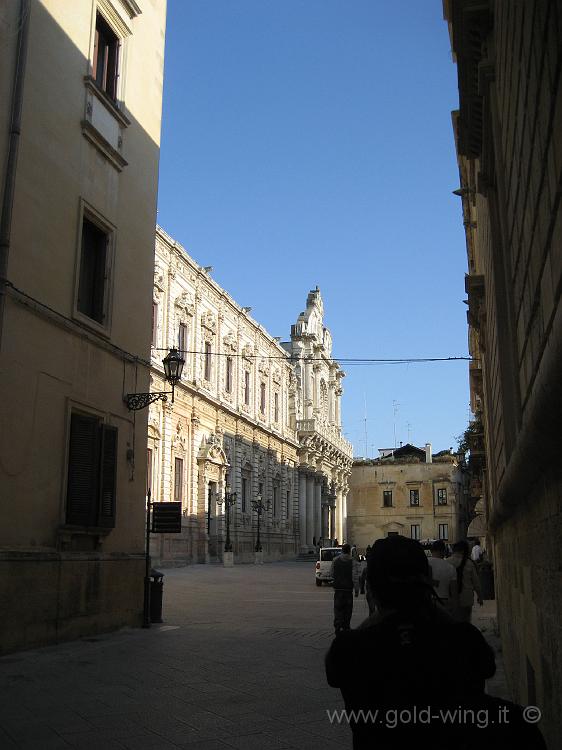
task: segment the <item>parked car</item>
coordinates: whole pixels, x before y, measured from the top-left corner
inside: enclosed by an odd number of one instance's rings
[[[317,586],[321,586],[323,582],[332,583],[331,572],[331,566],[333,559],[342,553],[341,547],[322,547],[319,551],[319,558],[315,566],[315,580]]]

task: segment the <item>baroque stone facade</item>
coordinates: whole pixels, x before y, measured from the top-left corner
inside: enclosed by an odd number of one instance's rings
[[[410,444],[391,451],[382,451],[379,459],[356,459],[353,464],[348,505],[348,520],[349,536],[360,549],[372,544],[374,540],[395,534],[406,536],[421,541],[440,538],[452,543],[465,537],[468,523],[467,492],[466,476],[458,457],[449,451],[443,451],[433,456],[429,442],[423,450]]]
[[[555,0],[492,1],[445,0],[444,7],[458,72],[460,107],[453,117],[461,183],[460,190],[468,260],[467,289],[470,351],[474,359],[470,366],[471,401],[475,413],[474,446],[478,454],[480,487],[472,493],[481,499],[493,548],[498,614],[507,679],[516,701],[541,708],[541,727],[548,747],[559,747],[562,734],[561,622],[562,618],[562,476],[560,470],[560,415],[562,411],[562,45],[562,5]]]
[[[330,337],[322,322],[322,301],[318,289],[310,293],[306,311],[293,328],[291,342],[282,344],[272,337],[211,278],[207,270],[196,264],[179,244],[158,227],[157,231],[153,302],[153,334],[151,391],[169,391],[163,376],[162,360],[169,348],[176,345],[186,359],[182,379],[175,391],[175,403],[157,401],[150,406],[148,433],[148,482],[154,501],[181,501],[183,509],[182,535],[152,535],[151,554],[159,564],[182,564],[222,559],[226,532],[224,497],[227,484],[237,499],[230,512],[230,535],[235,561],[254,561],[258,519],[252,503],[260,496],[265,507],[260,517],[260,536],[266,561],[294,557],[300,549],[307,551],[323,536],[344,536],[346,484],[351,462],[351,445],[342,438],[339,423],[342,372],[330,358]]]

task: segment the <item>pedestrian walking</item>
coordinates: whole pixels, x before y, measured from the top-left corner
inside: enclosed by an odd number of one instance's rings
[[[523,707],[485,694],[485,681],[495,674],[495,660],[493,651],[477,628],[466,622],[455,622],[437,603],[431,584],[429,562],[419,542],[402,537],[390,537],[376,541],[369,557],[367,578],[377,605],[377,616],[366,620],[357,629],[342,633],[332,642],[325,664],[328,684],[341,691],[353,737],[353,750],[389,750],[405,747],[421,750],[433,750],[437,747],[494,749],[524,746],[526,750],[547,750],[538,727],[523,721]],[[443,679],[444,666],[448,677]]]
[[[450,559],[450,563],[456,568],[457,580],[457,591],[456,604],[454,608],[454,616],[458,621],[465,622],[470,622],[475,593],[479,605],[483,606],[483,600],[481,594],[480,581],[477,569],[475,564],[470,558],[468,541],[462,540],[453,544],[453,553]]]
[[[477,538],[474,542],[471,552],[471,560],[477,564],[483,561],[484,552],[480,544],[480,540]]]
[[[457,596],[457,573],[456,569],[449,561],[444,559],[446,552],[446,547],[443,540],[437,540],[431,544],[431,556],[428,560],[434,589],[442,605],[450,612]]]
[[[353,595],[358,596],[359,588],[359,570],[357,561],[352,558],[350,545],[345,543],[342,547],[342,553],[333,560],[331,568],[331,577],[333,581],[334,595],[334,629],[336,635],[345,630],[349,630],[353,609]]]

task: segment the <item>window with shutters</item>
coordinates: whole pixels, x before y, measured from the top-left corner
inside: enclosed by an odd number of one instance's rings
[[[445,523],[443,524],[439,524],[438,527],[438,538],[442,540],[448,540],[448,525],[449,524]]]
[[[119,54],[120,40],[100,13],[97,13],[94,45],[93,64],[93,77],[98,87],[114,102],[117,98],[117,85],[119,74]]]
[[[245,370],[244,375],[244,404],[249,407],[250,401],[250,372],[247,370]]]
[[[392,507],[393,505],[393,495],[392,490],[385,490],[387,491],[383,491],[383,507]]]
[[[77,304],[78,311],[98,323],[104,325],[106,321],[107,303],[107,286],[110,234],[87,217],[83,215],[82,225],[79,282]]]
[[[188,331],[186,323],[180,323],[178,329],[178,348],[184,359],[187,359],[186,355],[188,347]]]
[[[182,502],[183,498],[183,468],[184,464],[183,459],[177,457],[175,458],[174,473],[174,502]]]
[[[241,480],[241,510],[243,513],[247,512],[248,506],[248,499],[249,485],[250,479],[248,475],[243,474]]]
[[[437,504],[441,506],[443,505],[447,505],[447,489],[445,488],[439,488],[441,489],[437,489]]]
[[[115,527],[118,428],[104,424],[98,417],[76,413],[72,413],[71,420],[69,448],[66,517],[66,523],[72,525],[106,527],[111,528]]]
[[[207,382],[211,380],[211,358],[212,354],[211,349],[211,342],[205,342],[204,357],[204,378]]]
[[[411,539],[416,540],[420,540],[421,538],[421,525],[419,524],[411,524],[411,531],[410,535]]]
[[[410,489],[410,506],[415,507],[420,505],[419,494],[419,489]]]
[[[226,372],[225,385],[225,389],[227,393],[232,393],[233,377],[233,361],[232,357],[227,357],[226,362]]]

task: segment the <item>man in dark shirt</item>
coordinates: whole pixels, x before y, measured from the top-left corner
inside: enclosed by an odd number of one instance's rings
[[[456,623],[436,601],[430,582],[428,562],[423,550],[417,542],[400,536],[376,541],[368,560],[368,581],[377,604],[377,614],[367,619],[358,629],[343,633],[335,639],[326,657],[326,671],[329,684],[341,690],[353,736],[353,750],[411,747],[420,750],[442,746],[456,749],[496,750],[506,747],[545,750],[544,742],[536,726],[524,723],[520,706],[485,695],[485,681],[495,673],[494,654],[478,629],[468,623]]]
[[[342,553],[333,560],[331,568],[331,576],[333,581],[334,595],[334,627],[336,635],[345,630],[349,631],[353,608],[353,596],[354,588],[358,594],[359,583],[358,578],[359,572],[356,563],[350,555],[351,548],[349,544],[343,544]]]

